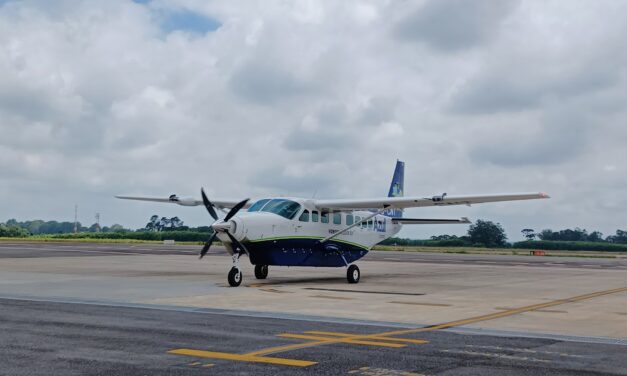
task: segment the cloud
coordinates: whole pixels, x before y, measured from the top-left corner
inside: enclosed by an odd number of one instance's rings
[[[93,2],[66,0],[58,1],[8,1],[0,6],[0,212],[19,219],[71,219],[77,203],[81,222],[89,223],[98,211],[105,222],[141,227],[152,214],[178,216],[191,225],[208,223],[204,210],[115,201],[113,194],[129,194],[197,196],[202,185],[212,197],[240,198],[285,195],[358,198],[386,195],[396,158],[406,161],[406,194],[425,195],[547,190],[554,198],[548,202],[410,210],[407,216],[485,218],[501,222],[513,235],[533,222],[537,228],[579,226],[611,233],[619,226],[627,203],[623,198],[627,167],[617,161],[625,159],[627,76],[624,44],[626,4],[613,1],[496,2],[426,1],[416,7],[402,3],[371,1],[237,3],[228,1],[173,0]],[[402,236],[424,237],[439,233],[464,233],[463,227],[414,226],[403,230]],[[609,204],[588,198],[606,196]],[[165,21],[172,16],[176,22],[169,28]]]
[[[266,63],[252,62],[243,65],[240,69],[236,70],[230,80],[230,86],[234,93],[252,102],[256,102],[262,104],[272,104],[277,101],[283,99],[292,98],[296,96],[303,95],[312,90],[312,87],[304,81],[299,79],[286,69],[283,69],[279,66],[272,66]]]
[[[443,52],[452,52],[469,49],[483,44],[494,38],[503,19],[514,9],[518,2],[513,0],[498,1],[484,0],[477,1],[457,0],[430,0],[418,8],[412,11],[395,26],[395,35],[402,40],[424,43],[430,47]]]

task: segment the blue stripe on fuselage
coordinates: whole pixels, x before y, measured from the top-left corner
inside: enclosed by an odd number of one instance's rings
[[[287,238],[285,239],[272,239],[265,241],[256,241],[247,243],[246,246],[249,252],[251,263],[255,265],[303,266],[324,267],[339,267],[347,265],[344,260],[349,264],[359,259],[368,253],[368,249],[350,244],[331,240],[321,244],[319,239],[311,238]]]

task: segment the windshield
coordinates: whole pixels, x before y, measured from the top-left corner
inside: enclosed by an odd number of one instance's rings
[[[248,210],[248,212],[252,212],[259,211],[264,205],[270,201],[270,199],[261,199],[252,205]]]
[[[272,199],[264,205],[262,209],[256,209],[263,212],[268,212],[276,214],[288,219],[291,219],[300,211],[301,205],[296,202],[290,200],[282,199]]]

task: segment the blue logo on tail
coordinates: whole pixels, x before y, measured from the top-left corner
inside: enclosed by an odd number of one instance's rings
[[[403,197],[404,189],[404,162],[397,160],[396,166],[394,172],[388,194],[388,197]],[[384,215],[397,218],[402,217],[403,211],[402,209],[391,209],[384,212]]]

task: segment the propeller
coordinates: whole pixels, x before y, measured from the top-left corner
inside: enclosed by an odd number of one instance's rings
[[[213,219],[216,221],[218,220],[218,216],[213,207],[213,205],[209,200],[204,191],[204,188],[201,188],[201,194],[204,205],[207,210]]]
[[[201,259],[205,256],[216,237],[218,232],[214,226],[219,220],[213,205],[206,195],[203,188],[201,188],[201,194],[204,206],[215,221],[212,227],[214,229],[214,233],[204,245],[198,257]],[[229,231],[230,226],[220,226],[220,230],[227,234],[227,235],[236,248],[240,248],[239,256],[241,256],[243,252],[247,254],[249,253],[245,246],[234,237]],[[220,224],[225,224],[241,209],[248,203],[249,199],[243,200],[232,207],[223,220],[220,221]]]

